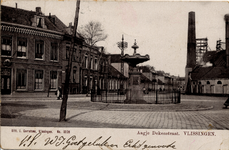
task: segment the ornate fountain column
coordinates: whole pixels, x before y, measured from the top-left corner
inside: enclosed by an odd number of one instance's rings
[[[127,90],[127,96],[125,102],[126,103],[146,103],[143,99],[143,87],[141,84],[141,74],[137,69],[136,65],[138,64],[149,60],[149,55],[142,56],[136,52],[136,48],[137,50],[139,48],[136,43],[136,39],[135,42],[133,46],[131,47],[135,50],[134,51],[133,55],[131,55],[125,54],[121,59],[129,64],[133,69],[133,70],[129,72],[129,78]]]

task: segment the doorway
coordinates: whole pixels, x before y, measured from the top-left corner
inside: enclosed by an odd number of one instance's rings
[[[7,94],[11,94],[11,69],[9,68],[2,68],[1,77],[1,93],[2,95]]]

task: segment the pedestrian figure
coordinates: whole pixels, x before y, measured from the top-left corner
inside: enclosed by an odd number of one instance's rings
[[[57,92],[57,97],[58,101],[60,99],[62,99],[62,90],[60,86],[59,85]]]
[[[226,109],[228,105],[229,107],[229,96],[228,98],[225,102],[224,104],[225,106]]]
[[[145,94],[146,93],[145,88],[144,86],[143,88],[143,93]]]

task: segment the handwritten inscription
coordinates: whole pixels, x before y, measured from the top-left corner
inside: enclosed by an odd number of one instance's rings
[[[100,147],[101,149],[106,148],[111,149],[115,148],[119,148],[118,144],[115,144],[111,142],[112,136],[110,136],[107,138],[102,137],[104,136],[100,136],[94,140],[88,140],[87,137],[77,139],[77,135],[73,135],[70,137],[59,136],[51,137],[45,138],[47,139],[40,138],[43,133],[44,132],[40,132],[34,135],[27,135],[20,141],[19,146],[20,147],[32,147],[30,146],[35,145],[39,143],[40,141],[43,146],[53,145],[53,146],[62,148],[64,150],[70,147],[80,150],[86,147]],[[133,139],[129,139],[122,145],[124,149],[125,148],[129,149],[130,148],[139,149],[146,150],[144,149],[163,148],[169,148],[176,149],[175,143],[176,141],[170,144],[156,145],[151,144],[147,144],[147,140],[143,141],[138,140],[134,141]],[[147,132],[143,134],[148,134],[148,132]]]
[[[44,140],[44,146],[50,145],[54,145],[56,147],[63,146],[62,148],[63,150],[69,147],[70,146],[78,146],[78,150],[80,150],[85,147],[88,146],[104,147],[111,148],[115,147],[118,148],[118,145],[116,144],[110,144],[109,141],[111,138],[111,136],[105,139],[106,140],[101,140],[104,138],[101,136],[93,141],[88,142],[85,136],[83,139],[79,140],[78,141],[75,135],[74,135],[69,138],[67,138],[63,136],[56,136],[53,138],[49,137]],[[39,137],[41,136],[42,132],[39,132],[39,133],[33,136],[29,135],[25,136],[25,138],[20,142],[19,147],[28,147],[32,145],[36,145]]]
[[[152,145],[146,144],[146,140],[142,142],[139,140],[136,142],[135,143],[133,139],[131,139],[127,141],[123,146],[125,148],[136,148],[134,149],[139,148],[137,149],[142,148],[142,150],[146,149],[155,148],[171,148],[176,149],[175,145],[174,144],[175,142],[172,143],[167,145]]]
[[[41,135],[43,133],[37,133],[39,134],[34,135],[36,136],[28,135],[20,142],[19,147],[21,146],[26,147],[28,147],[32,145],[32,144],[36,145],[37,142],[35,142]]]

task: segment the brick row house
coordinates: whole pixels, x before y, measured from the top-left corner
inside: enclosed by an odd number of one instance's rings
[[[61,59],[63,48],[62,41],[63,37],[63,33],[55,24],[53,20],[42,14],[40,7],[36,7],[36,11],[29,11],[5,6],[1,6],[1,75],[1,94],[10,94],[20,92],[48,92],[49,90],[56,91],[57,87],[61,85],[62,71],[62,59]]]
[[[69,93],[72,94],[77,94],[81,93],[85,94],[90,92],[93,88],[105,88],[107,85],[107,80],[106,82],[108,70],[106,69],[109,64],[108,63],[108,58],[105,53],[104,55],[103,48],[104,47],[92,46],[88,45],[80,34],[76,33],[76,36],[74,40],[73,56],[72,63],[71,74],[69,84]],[[62,88],[64,87],[65,79],[65,75],[68,64],[69,55],[70,49],[70,45],[71,37],[73,32],[73,28],[72,23],[69,23],[69,26],[67,26],[60,20],[54,15],[53,15],[49,17],[54,18],[55,18],[56,21],[59,28],[61,28],[64,33],[63,41],[62,41],[64,49],[63,48],[62,63]]]
[[[109,57],[103,52],[104,48],[102,47],[90,46],[85,43],[84,43],[81,54],[82,61],[81,74],[81,84],[81,93],[87,94],[85,93],[90,93],[92,89],[96,89],[94,90],[101,89],[106,89],[108,85],[107,86],[108,82],[107,80],[108,76]]]
[[[67,26],[57,17],[54,15],[45,16],[42,12],[40,7],[36,7],[36,11],[29,11],[17,8],[2,6],[1,23],[1,83],[1,94],[7,94],[22,93],[53,92],[57,90],[58,86],[64,87],[66,70],[68,63],[69,54],[72,31],[73,27],[71,23]],[[108,76],[109,57],[103,52],[103,47],[90,46],[85,43],[83,37],[77,34],[74,40],[73,57],[69,89],[69,93],[75,94],[76,93],[89,93],[93,87],[104,89],[108,86],[107,76]]]

